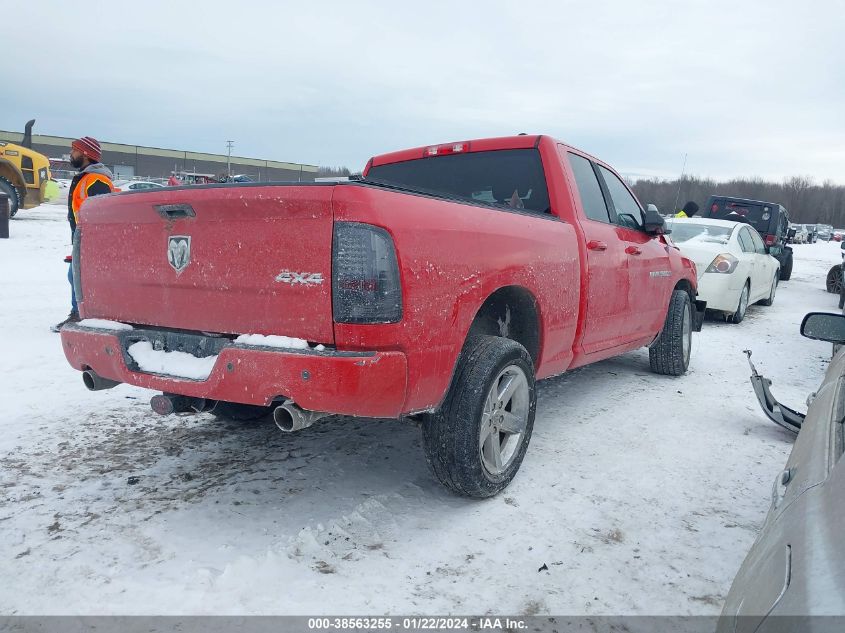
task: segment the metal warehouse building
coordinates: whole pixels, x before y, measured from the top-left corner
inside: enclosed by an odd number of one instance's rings
[[[227,167],[227,155],[213,154],[104,142],[100,141],[103,152],[102,162],[114,172],[116,178],[146,177],[151,178],[167,178],[174,172],[190,172],[214,174],[226,173]],[[313,181],[318,171],[318,166],[232,156],[231,161],[232,174],[248,174],[254,181]],[[67,159],[73,138],[33,134],[32,139],[32,148],[52,159]],[[0,130],[0,140],[20,144],[24,134]]]

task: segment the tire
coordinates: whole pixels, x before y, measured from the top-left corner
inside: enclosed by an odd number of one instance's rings
[[[234,403],[223,401],[218,401],[211,412],[216,418],[227,421],[243,422],[257,420],[269,415],[272,411],[272,407]]]
[[[793,256],[791,252],[790,252],[787,259],[785,263],[781,269],[780,276],[780,281],[786,281],[790,279],[793,267]]]
[[[436,478],[446,487],[460,495],[479,499],[493,496],[502,490],[512,481],[522,462],[532,434],[536,407],[535,375],[532,359],[525,348],[513,340],[492,336],[473,336],[466,343],[458,361],[452,384],[442,406],[435,413],[425,416],[422,426],[422,441],[427,461]],[[508,384],[513,390],[501,398],[501,391]],[[513,432],[501,431],[507,425]]]
[[[742,290],[739,299],[737,309],[730,317],[730,321],[735,324],[741,323],[746,315],[750,293],[750,282],[747,281]]]
[[[10,199],[10,217],[14,217],[19,209],[20,207],[20,197],[17,190],[10,181],[3,177],[0,177],[0,190],[8,195]]]
[[[843,285],[842,280],[843,268],[841,264],[832,267],[828,272],[826,278],[826,292],[839,294]]]
[[[689,365],[691,351],[692,313],[690,295],[684,290],[673,290],[663,328],[658,338],[649,349],[649,358],[651,370],[656,373],[664,375],[680,376],[686,372]]]
[[[845,308],[845,283],[842,283],[839,295],[838,307],[841,309]]]
[[[772,284],[768,298],[757,302],[761,305],[765,306],[769,306],[773,305],[777,289],[779,277],[779,272],[776,272],[775,276],[773,277]]]

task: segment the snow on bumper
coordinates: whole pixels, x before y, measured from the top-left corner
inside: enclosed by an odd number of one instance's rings
[[[407,361],[403,352],[346,352],[265,348],[235,344],[228,345],[220,349],[207,380],[195,380],[151,373],[132,368],[127,363],[133,363],[125,348],[142,334],[137,330],[126,332],[96,329],[67,325],[61,332],[63,350],[71,366],[82,371],[91,369],[104,378],[159,391],[194,397],[268,406],[274,399],[285,398],[292,400],[305,409],[348,415],[375,417],[398,417],[402,412],[407,384]]]

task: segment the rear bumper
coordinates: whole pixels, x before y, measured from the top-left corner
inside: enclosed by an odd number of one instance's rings
[[[698,298],[705,301],[709,310],[733,313],[737,310],[740,296],[746,279],[733,274],[704,273],[698,282]]]
[[[164,392],[200,398],[266,406],[281,398],[292,400],[305,409],[338,414],[373,417],[399,417],[405,400],[407,385],[407,359],[403,352],[346,352],[260,348],[232,344],[221,349],[207,380],[194,380],[131,370],[126,361],[123,332],[68,325],[61,332],[63,350],[71,366],[81,371],[91,369],[104,378]]]

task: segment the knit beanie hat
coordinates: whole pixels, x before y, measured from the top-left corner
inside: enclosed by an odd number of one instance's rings
[[[72,143],[72,148],[78,151],[91,160],[98,163],[101,159],[101,148],[99,142],[95,139],[87,136],[74,140]]]

